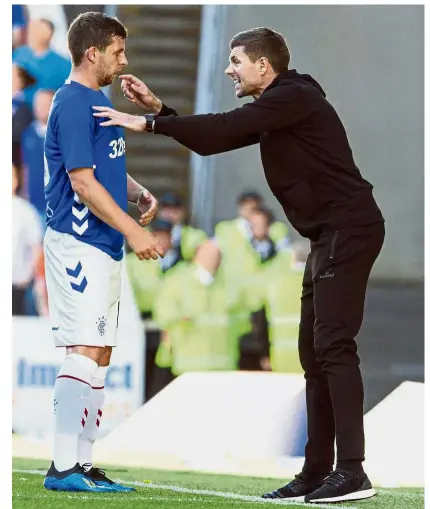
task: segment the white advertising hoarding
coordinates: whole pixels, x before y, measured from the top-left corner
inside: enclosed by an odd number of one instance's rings
[[[49,318],[41,317],[12,317],[12,339],[13,413],[13,430],[17,433],[40,438],[53,436],[53,392],[56,376],[65,354],[65,348],[54,348]],[[127,277],[125,275],[123,282],[118,329],[118,347],[113,349],[112,357],[105,384],[106,398],[100,430],[102,435],[109,432],[126,419],[142,405],[144,391],[145,339],[142,325],[134,303]]]

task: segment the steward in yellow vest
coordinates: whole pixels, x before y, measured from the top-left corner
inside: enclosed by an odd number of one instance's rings
[[[235,237],[237,242],[244,239],[251,240],[252,236],[251,228],[249,222],[253,211],[258,209],[265,208],[263,197],[258,193],[254,191],[246,191],[238,196],[236,201],[238,217],[232,220],[222,221],[217,225],[215,235],[219,240],[223,236],[228,234],[231,229],[241,235]],[[289,231],[287,225],[282,222],[277,222],[271,219],[269,229],[269,236],[276,246],[277,251],[288,248],[289,244]]]
[[[235,319],[237,313],[245,312],[249,314],[252,310],[253,299],[244,288],[237,285],[230,285],[217,273],[221,263],[221,253],[214,241],[208,239],[201,246],[196,255],[194,262],[190,265],[184,265],[174,273],[168,275],[155,303],[154,318],[167,332],[172,351],[172,371],[175,376],[192,371],[223,370],[237,370],[239,354],[238,338],[241,328]]]
[[[300,363],[298,351],[298,339],[300,319],[302,284],[306,257],[300,244],[295,244],[292,249],[282,251],[265,265],[261,274],[261,293],[269,328],[270,356],[270,363],[272,371],[279,372],[302,373],[302,369]]]

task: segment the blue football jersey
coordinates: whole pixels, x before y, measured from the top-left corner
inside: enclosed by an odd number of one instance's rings
[[[93,117],[93,106],[113,106],[102,91],[96,91],[73,81],[68,81],[55,95],[49,117],[45,141],[45,171],[44,175],[47,225],[56,231],[71,234],[81,241],[92,245],[105,252],[117,261],[123,258],[123,245],[124,239],[121,233],[99,219],[82,203],[72,188],[68,173],[79,168],[93,168],[95,177],[125,212],[128,208],[127,191],[127,177],[125,159],[125,140],[124,129],[116,126],[103,127],[99,124],[107,119]]]

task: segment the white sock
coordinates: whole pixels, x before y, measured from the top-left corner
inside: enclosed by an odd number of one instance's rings
[[[78,441],[84,425],[88,412],[91,390],[91,382],[98,367],[95,361],[81,354],[68,354],[63,362],[55,383],[54,394],[54,410],[55,420],[54,451],[53,455],[55,468],[61,472],[74,467],[78,461]]]
[[[92,456],[93,446],[99,432],[99,428],[101,421],[102,413],[105,397],[105,392],[104,388],[108,367],[106,366],[99,366],[91,383],[92,387],[91,392],[89,408],[89,413],[83,430],[79,438],[78,447],[78,455],[80,466],[88,465],[87,470],[92,464]]]

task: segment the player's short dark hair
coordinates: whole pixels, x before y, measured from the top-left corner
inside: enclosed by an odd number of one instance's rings
[[[92,47],[96,47],[99,51],[104,52],[111,43],[114,37],[119,37],[126,39],[128,34],[126,28],[118,19],[111,17],[99,12],[86,12],[77,16],[71,24],[68,31],[68,45],[74,66],[79,66],[83,59],[86,50]]]
[[[283,35],[268,28],[259,27],[238,33],[234,36],[230,42],[230,50],[239,46],[244,46],[244,51],[248,56],[253,63],[259,58],[266,57],[276,73],[288,70],[290,59],[290,53],[285,39]]]

